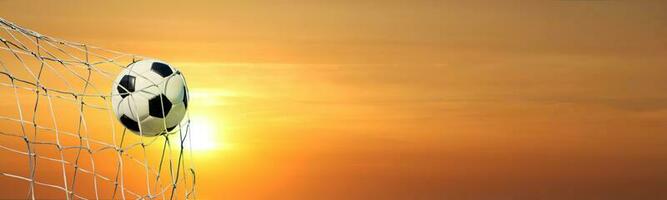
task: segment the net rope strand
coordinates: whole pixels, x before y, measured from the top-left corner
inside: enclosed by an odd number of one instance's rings
[[[0,165],[0,183],[5,184],[23,183],[27,189],[25,196],[16,193],[16,197],[31,199],[43,198],[86,199],[194,199],[196,195],[195,172],[191,149],[189,114],[173,134],[154,137],[144,137],[135,135],[118,124],[112,111],[110,86],[116,75],[129,64],[145,57],[60,39],[35,32],[0,17],[0,87],[0,97],[6,101],[0,104],[0,110],[9,112],[0,112],[0,161],[22,161],[24,166]],[[60,173],[59,178],[52,174],[44,174],[46,164],[54,164],[47,172]],[[61,107],[59,103],[76,107],[66,111],[55,109]],[[65,113],[78,115],[72,120],[66,120]],[[103,113],[91,118],[90,112]],[[159,154],[148,153],[155,148]],[[104,126],[103,131],[97,130],[100,126]],[[101,154],[108,155],[104,157],[96,156]],[[134,170],[126,167],[136,166]]]

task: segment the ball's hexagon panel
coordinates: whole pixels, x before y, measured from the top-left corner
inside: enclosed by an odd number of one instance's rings
[[[165,133],[166,127],[165,120],[161,118],[157,118],[152,116],[148,116],[147,118],[140,122],[141,130],[142,134],[145,136],[156,136]]]
[[[174,126],[180,124],[186,112],[186,109],[183,103],[178,103],[180,104],[173,104],[171,110],[165,119],[168,126],[169,127]]]
[[[172,76],[167,79],[165,85],[165,89],[164,93],[167,98],[173,103],[176,104],[182,102],[183,102],[185,94],[184,88],[185,88],[184,82],[182,76],[177,74],[177,75]]]

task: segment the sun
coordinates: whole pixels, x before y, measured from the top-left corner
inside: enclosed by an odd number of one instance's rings
[[[212,150],[220,147],[220,143],[216,142],[216,127],[217,123],[215,124],[209,120],[209,118],[202,117],[193,118],[190,122],[190,141],[191,149],[195,151],[201,151]]]

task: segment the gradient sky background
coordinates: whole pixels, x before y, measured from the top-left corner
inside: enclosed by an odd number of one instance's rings
[[[0,1],[0,16],[23,26],[57,37],[121,51],[160,58],[177,65],[186,74],[192,93],[194,105],[190,111],[193,118],[213,125],[215,146],[197,154],[199,197],[203,199],[625,199],[667,199],[667,3],[655,1],[406,1],[200,1],[176,2]]]

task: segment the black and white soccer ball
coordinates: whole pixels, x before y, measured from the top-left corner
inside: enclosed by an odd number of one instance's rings
[[[183,75],[176,69],[165,62],[158,60],[148,59],[135,62],[131,64],[119,74],[114,82],[112,90],[112,103],[113,109],[117,117],[126,128],[139,135],[146,136],[156,136],[171,132],[180,124],[186,112],[188,105],[188,92]]]

